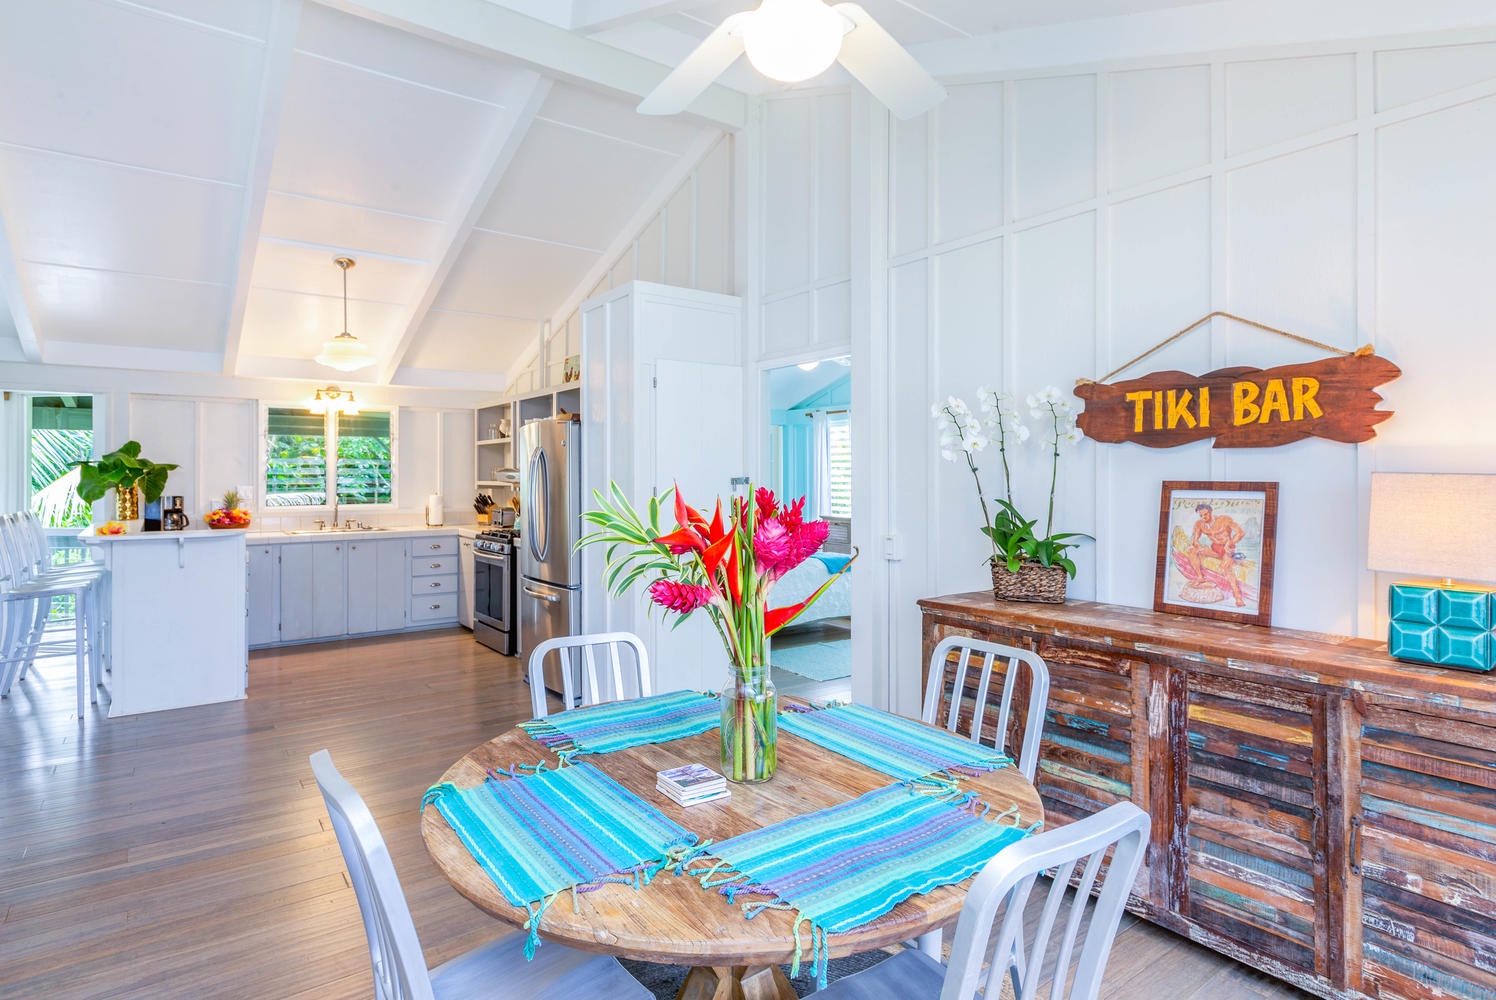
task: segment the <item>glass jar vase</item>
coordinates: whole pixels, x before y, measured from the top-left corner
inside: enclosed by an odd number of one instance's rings
[[[721,694],[721,754],[722,772],[727,779],[739,783],[756,783],[772,779],[777,767],[777,694],[771,679],[768,639],[764,638],[747,658],[754,662],[733,665]]]

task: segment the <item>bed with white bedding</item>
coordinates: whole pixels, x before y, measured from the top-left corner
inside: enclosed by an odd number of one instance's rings
[[[823,554],[810,557],[779,580],[769,595],[770,607],[782,607],[792,605],[806,598],[849,559],[847,555]],[[840,576],[832,586],[793,622],[797,625],[829,618],[851,616],[850,589],[851,570]]]

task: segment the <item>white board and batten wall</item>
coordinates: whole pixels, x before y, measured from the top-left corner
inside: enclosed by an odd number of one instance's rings
[[[1405,372],[1381,391],[1394,416],[1360,447],[1312,439],[1275,449],[1213,450],[1207,442],[1167,450],[1084,442],[1062,459],[1054,526],[1097,536],[1080,550],[1072,597],[1151,607],[1162,480],[1266,480],[1280,483],[1274,624],[1342,634],[1379,635],[1385,581],[1366,570],[1366,505],[1371,471],[1496,472],[1496,399],[1485,384],[1496,357],[1496,241],[1496,29],[1215,53],[965,80],[930,115],[894,122],[862,96],[830,93],[766,100],[758,134],[761,324],[749,353],[763,365],[846,342],[854,355],[853,447],[857,467],[855,541],[864,549],[853,598],[880,634],[854,629],[855,659],[876,665],[855,683],[858,697],[918,709],[919,597],[989,587],[970,473],[938,457],[930,403],[990,385],[1021,397],[1048,383],[1068,390],[1079,377],[1099,377],[1213,309],[1227,310],[1348,350],[1370,343]],[[1170,369],[1198,373],[1230,365],[1272,366],[1317,358],[1322,352],[1220,318],[1120,376]],[[1031,517],[1043,511],[1048,475],[1032,444],[1016,468],[1016,498]],[[980,462],[989,494],[1000,490],[1000,467],[991,453]],[[843,323],[840,275],[849,274],[851,329]]]
[[[587,301],[581,308],[583,487],[584,510],[595,508],[594,489],[607,496],[611,480],[642,514],[651,496],[662,496],[677,483],[687,501],[708,515],[716,497],[729,498],[734,477],[744,475],[743,434],[742,300],[736,297],[633,280]],[[727,661],[721,641],[703,612],[672,630],[673,617],[650,611],[642,585],[615,599],[603,585],[605,547],[594,545],[583,550],[585,633],[631,631],[645,639],[657,691],[719,689],[727,674]],[[661,527],[668,532],[676,527],[672,502],[661,513]]]

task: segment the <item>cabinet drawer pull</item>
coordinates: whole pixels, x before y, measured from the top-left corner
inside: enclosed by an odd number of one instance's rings
[[[432,610],[441,610],[441,604],[432,604],[428,606]]]
[[[442,563],[436,562],[432,562],[434,563],[430,563],[430,568],[437,569],[441,568]]]
[[[433,543],[429,546],[431,550],[440,550],[442,544],[438,543]]]
[[[440,588],[442,586],[441,582],[437,581],[438,582],[432,582],[430,585],[431,588],[436,589]]]
[[[1362,817],[1358,814],[1350,817],[1350,840],[1347,850],[1350,870],[1352,874],[1361,875],[1360,850],[1360,835],[1362,823]]]

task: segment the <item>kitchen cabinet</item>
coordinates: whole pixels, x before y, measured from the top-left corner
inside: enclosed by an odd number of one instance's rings
[[[459,537],[458,576],[458,620],[460,625],[469,629],[473,629],[475,569],[475,559],[473,545],[474,539],[464,535]]]
[[[410,620],[415,623],[432,623],[457,620],[458,615],[459,573],[458,537],[453,535],[412,540],[409,583]]]
[[[408,541],[403,539],[349,541],[347,549],[347,634],[358,634],[398,630],[404,626],[406,620],[407,556]]]
[[[279,546],[267,544],[253,544],[246,548],[246,610],[247,640],[250,647],[269,645],[279,641],[280,618],[278,593],[279,577],[278,557]]]
[[[1150,846],[1130,907],[1151,920],[1318,996],[1340,1000],[1471,1000],[1496,996],[1496,692],[1488,676],[1392,661],[1380,643],[1280,629],[1233,625],[1091,602],[1023,606],[976,593],[922,600],[925,662],[942,637],[964,634],[1036,650],[1051,667],[1051,685],[1036,780],[1050,826],[1062,825],[1126,797],[1148,810],[1154,821]],[[1009,739],[1014,746],[1026,721],[1019,719]]]
[[[340,540],[280,545],[280,594],[281,642],[291,642],[347,635],[347,608],[345,543]]]
[[[677,484],[689,503],[706,509],[733,490],[733,478],[744,475],[743,372],[740,362],[742,299],[633,280],[582,304],[581,394],[584,509],[592,507],[594,490],[607,495],[610,479],[637,508]],[[722,643],[707,615],[695,615],[673,630],[674,616],[648,615],[642,586],[619,599],[610,598],[603,584],[604,550],[600,545],[583,549],[583,619],[585,632],[631,631],[640,636],[649,652],[657,690],[720,688],[729,667]]]

